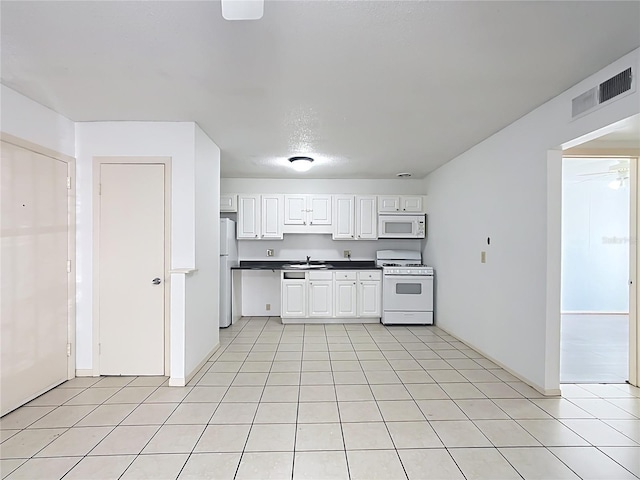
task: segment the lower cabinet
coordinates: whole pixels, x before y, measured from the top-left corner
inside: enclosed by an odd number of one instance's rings
[[[308,317],[333,317],[333,281],[329,280],[315,280],[309,279],[308,296],[309,300],[308,305]]]
[[[352,318],[357,316],[357,294],[356,281],[335,280],[335,316],[337,317]]]
[[[339,321],[339,319],[379,319],[381,315],[381,271],[329,271],[292,272],[288,271],[282,271],[282,299],[281,318],[286,319],[321,319]]]
[[[305,277],[304,279],[282,279],[282,293],[281,316],[284,318],[294,318],[305,317],[307,313],[307,281]]]

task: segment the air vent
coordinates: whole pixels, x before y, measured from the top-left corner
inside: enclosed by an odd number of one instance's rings
[[[634,90],[634,85],[632,69],[631,67],[616,75],[585,92],[572,100],[572,118],[576,118],[625,93]]]
[[[603,103],[631,89],[632,79],[632,71],[630,67],[628,69],[600,84],[599,89],[599,103]]]

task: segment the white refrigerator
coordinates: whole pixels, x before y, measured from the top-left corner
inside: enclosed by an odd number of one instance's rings
[[[231,266],[238,266],[238,257],[236,235],[236,224],[233,220],[226,218],[220,218],[220,276],[219,323],[221,328],[225,328],[231,325],[232,321],[232,281]]]

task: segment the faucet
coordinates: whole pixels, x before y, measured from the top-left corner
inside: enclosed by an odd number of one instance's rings
[[[310,258],[311,258],[310,256],[306,256],[306,262],[308,266],[310,263]]]

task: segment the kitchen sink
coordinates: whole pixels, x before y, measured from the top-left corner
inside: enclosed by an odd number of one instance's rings
[[[330,264],[309,263],[311,264],[303,263],[298,264],[286,264],[282,266],[282,269],[296,269],[300,270],[311,269],[326,269],[334,267]]]

